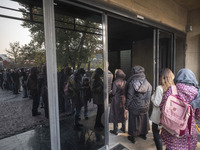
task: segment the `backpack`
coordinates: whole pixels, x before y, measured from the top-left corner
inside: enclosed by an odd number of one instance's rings
[[[192,108],[191,105],[186,102],[177,95],[177,90],[175,85],[171,86],[172,91],[172,95],[169,96],[166,101],[162,109],[161,114],[160,122],[164,129],[166,129],[169,133],[178,137],[180,137],[184,135],[188,124],[189,134],[191,134],[192,112]]]

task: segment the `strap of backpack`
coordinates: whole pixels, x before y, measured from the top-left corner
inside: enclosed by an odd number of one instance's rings
[[[188,128],[189,132],[188,141],[188,148],[189,150],[192,148],[190,148],[192,133],[191,134],[192,130],[191,132],[192,129],[192,119],[193,111],[191,105],[190,107],[190,116],[188,120]]]
[[[174,95],[177,95],[177,90],[176,85],[172,85],[171,87],[173,96]]]

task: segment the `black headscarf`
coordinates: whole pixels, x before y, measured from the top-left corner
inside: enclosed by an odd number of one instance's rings
[[[194,74],[191,70],[184,68],[180,70],[179,70],[174,80],[175,84],[178,83],[183,83],[189,85],[191,85],[197,88],[198,89],[198,93],[196,97],[190,104],[195,109],[200,108],[200,89],[198,85],[198,82]]]

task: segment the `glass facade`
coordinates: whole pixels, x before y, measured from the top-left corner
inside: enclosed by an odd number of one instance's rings
[[[108,132],[113,129],[113,125],[108,123],[109,114],[108,95],[108,69],[114,74],[116,69],[122,69],[127,75],[127,79],[130,75],[131,67],[138,64],[143,66],[146,70],[147,78],[151,84],[155,86],[159,77],[154,75],[163,67],[173,68],[175,65],[174,59],[178,63],[184,56],[177,55],[180,51],[183,55],[185,39],[184,37],[177,37],[173,39],[174,34],[158,30],[146,25],[141,26],[139,22],[135,24],[128,19],[115,18],[89,7],[79,4],[67,2],[60,0],[56,1],[34,0],[5,0],[0,2],[0,28],[1,32],[0,49],[0,65],[1,73],[0,106],[2,114],[0,118],[1,125],[0,132],[0,138],[6,142],[11,140],[10,137],[14,138],[14,143],[18,143],[15,148],[34,149],[60,149],[64,150],[79,149],[87,150],[92,149],[97,149],[115,143],[109,143],[109,136]],[[181,68],[184,66],[179,64],[175,69]],[[173,50],[176,45],[177,51]]]

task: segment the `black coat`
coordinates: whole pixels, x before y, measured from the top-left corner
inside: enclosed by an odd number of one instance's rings
[[[129,79],[127,83],[126,92],[126,102],[125,106],[126,108],[129,112],[128,131],[128,133],[132,136],[145,135],[147,134],[149,129],[150,129],[148,112],[151,94],[152,90],[152,86],[150,84],[146,79],[144,73],[137,73],[139,74],[135,74],[131,77]]]

